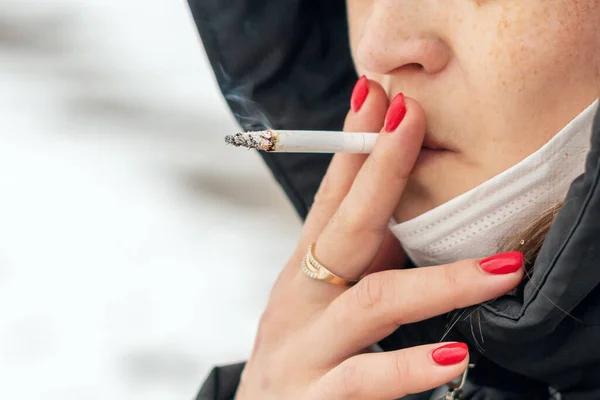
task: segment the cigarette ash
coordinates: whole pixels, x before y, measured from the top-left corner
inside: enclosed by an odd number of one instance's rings
[[[227,135],[225,138],[225,142],[236,147],[245,147],[249,149],[254,149],[266,151],[272,150],[276,143],[276,138],[271,131],[267,130],[265,131],[260,131],[241,133],[237,133],[233,135]]]

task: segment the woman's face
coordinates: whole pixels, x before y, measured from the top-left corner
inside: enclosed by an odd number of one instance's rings
[[[358,72],[381,83],[391,98],[400,92],[419,101],[425,110],[428,124],[425,146],[444,150],[423,152],[415,168],[396,217],[402,221],[408,220],[465,192],[507,169],[537,150],[594,100],[598,94],[597,69],[600,59],[600,31],[596,30],[600,17],[600,0],[347,0],[353,56]]]

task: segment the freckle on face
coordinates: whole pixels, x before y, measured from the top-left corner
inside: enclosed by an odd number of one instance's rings
[[[459,155],[423,171],[411,180],[409,187],[421,189],[408,191],[403,202],[406,207],[414,210],[401,217],[413,217],[460,194],[508,168],[539,148],[596,98],[600,89],[596,66],[600,66],[600,36],[597,32],[597,23],[600,19],[600,0],[429,0],[417,9],[402,1],[348,0],[354,9],[350,17],[354,16],[352,45],[357,46],[364,33],[359,28],[368,19],[372,30],[385,29],[387,34],[378,37],[386,40],[368,42],[368,49],[375,48],[377,53],[405,60],[397,51],[402,48],[412,48],[406,43],[414,38],[437,36],[450,48],[451,60],[446,69],[434,75],[421,74],[405,69],[389,69],[391,73],[375,73],[363,70],[370,78],[378,80],[391,93],[402,91],[422,104],[427,116],[428,132],[434,139],[447,140]]]

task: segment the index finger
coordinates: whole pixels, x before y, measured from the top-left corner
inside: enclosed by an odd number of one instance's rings
[[[351,154],[342,153],[334,155],[316,195],[303,229],[303,237],[307,238],[302,243],[302,251],[306,251],[307,246],[315,241],[336,211],[349,191],[356,177],[367,157],[363,154]],[[363,76],[358,82],[355,90],[362,88],[367,90],[366,98],[360,108],[352,107],[346,117],[344,125],[344,132],[377,132],[382,128],[389,103],[388,98],[383,88],[378,82],[369,80]]]
[[[299,284],[294,286],[303,294],[297,298],[318,297],[328,304],[332,296],[337,296],[339,287],[331,285],[328,290],[324,290],[324,285],[318,285],[311,281],[301,272],[300,265],[302,257],[306,254],[309,245],[315,242],[333,216],[348,193],[366,158],[365,154],[345,154],[341,153],[334,156],[322,181],[303,227],[302,234],[295,252],[283,272],[287,280],[296,277]],[[356,88],[363,90],[362,97],[366,96],[361,107],[356,107],[356,103],[349,111],[345,120],[344,131],[351,132],[377,132],[382,128],[389,103],[388,97],[384,89],[378,82],[362,77],[357,84]]]
[[[377,253],[385,236],[390,218],[400,200],[408,179],[421,149],[426,125],[424,111],[416,101],[406,98],[400,94],[392,102],[386,116],[386,128],[380,133],[373,151],[369,156],[358,173],[348,193],[335,214],[318,239],[315,249],[317,260],[340,276],[350,279],[358,278],[370,265]],[[391,126],[395,130],[387,132]]]

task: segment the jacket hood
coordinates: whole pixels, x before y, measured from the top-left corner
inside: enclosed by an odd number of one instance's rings
[[[357,76],[352,63],[347,36],[345,0],[282,0],[278,1],[254,0],[235,2],[219,0],[190,0],[189,4],[207,54],[219,85],[227,102],[243,129],[247,130],[268,127],[279,129],[306,129],[341,130],[348,107],[348,102]],[[330,155],[278,154],[261,154],[301,216],[305,216],[331,157]]]
[[[600,215],[600,117],[597,113],[585,172],[571,186],[565,204],[559,213],[535,263],[530,279],[519,296],[506,296],[488,304],[402,328],[381,343],[384,348],[390,349],[440,340],[449,322],[453,325],[452,338],[469,342],[474,353],[472,357],[477,364],[471,375],[477,384],[499,388],[506,392],[526,394],[524,398],[547,398],[547,388],[552,385],[567,399],[600,399]],[[342,128],[353,86],[357,78],[352,62],[348,43],[345,1],[341,0],[252,0],[237,2],[218,0],[189,0],[192,13],[218,82],[232,111],[244,129],[262,128],[266,125],[281,129],[305,129],[338,130]],[[301,216],[305,217],[331,157],[327,155],[260,153]]]

